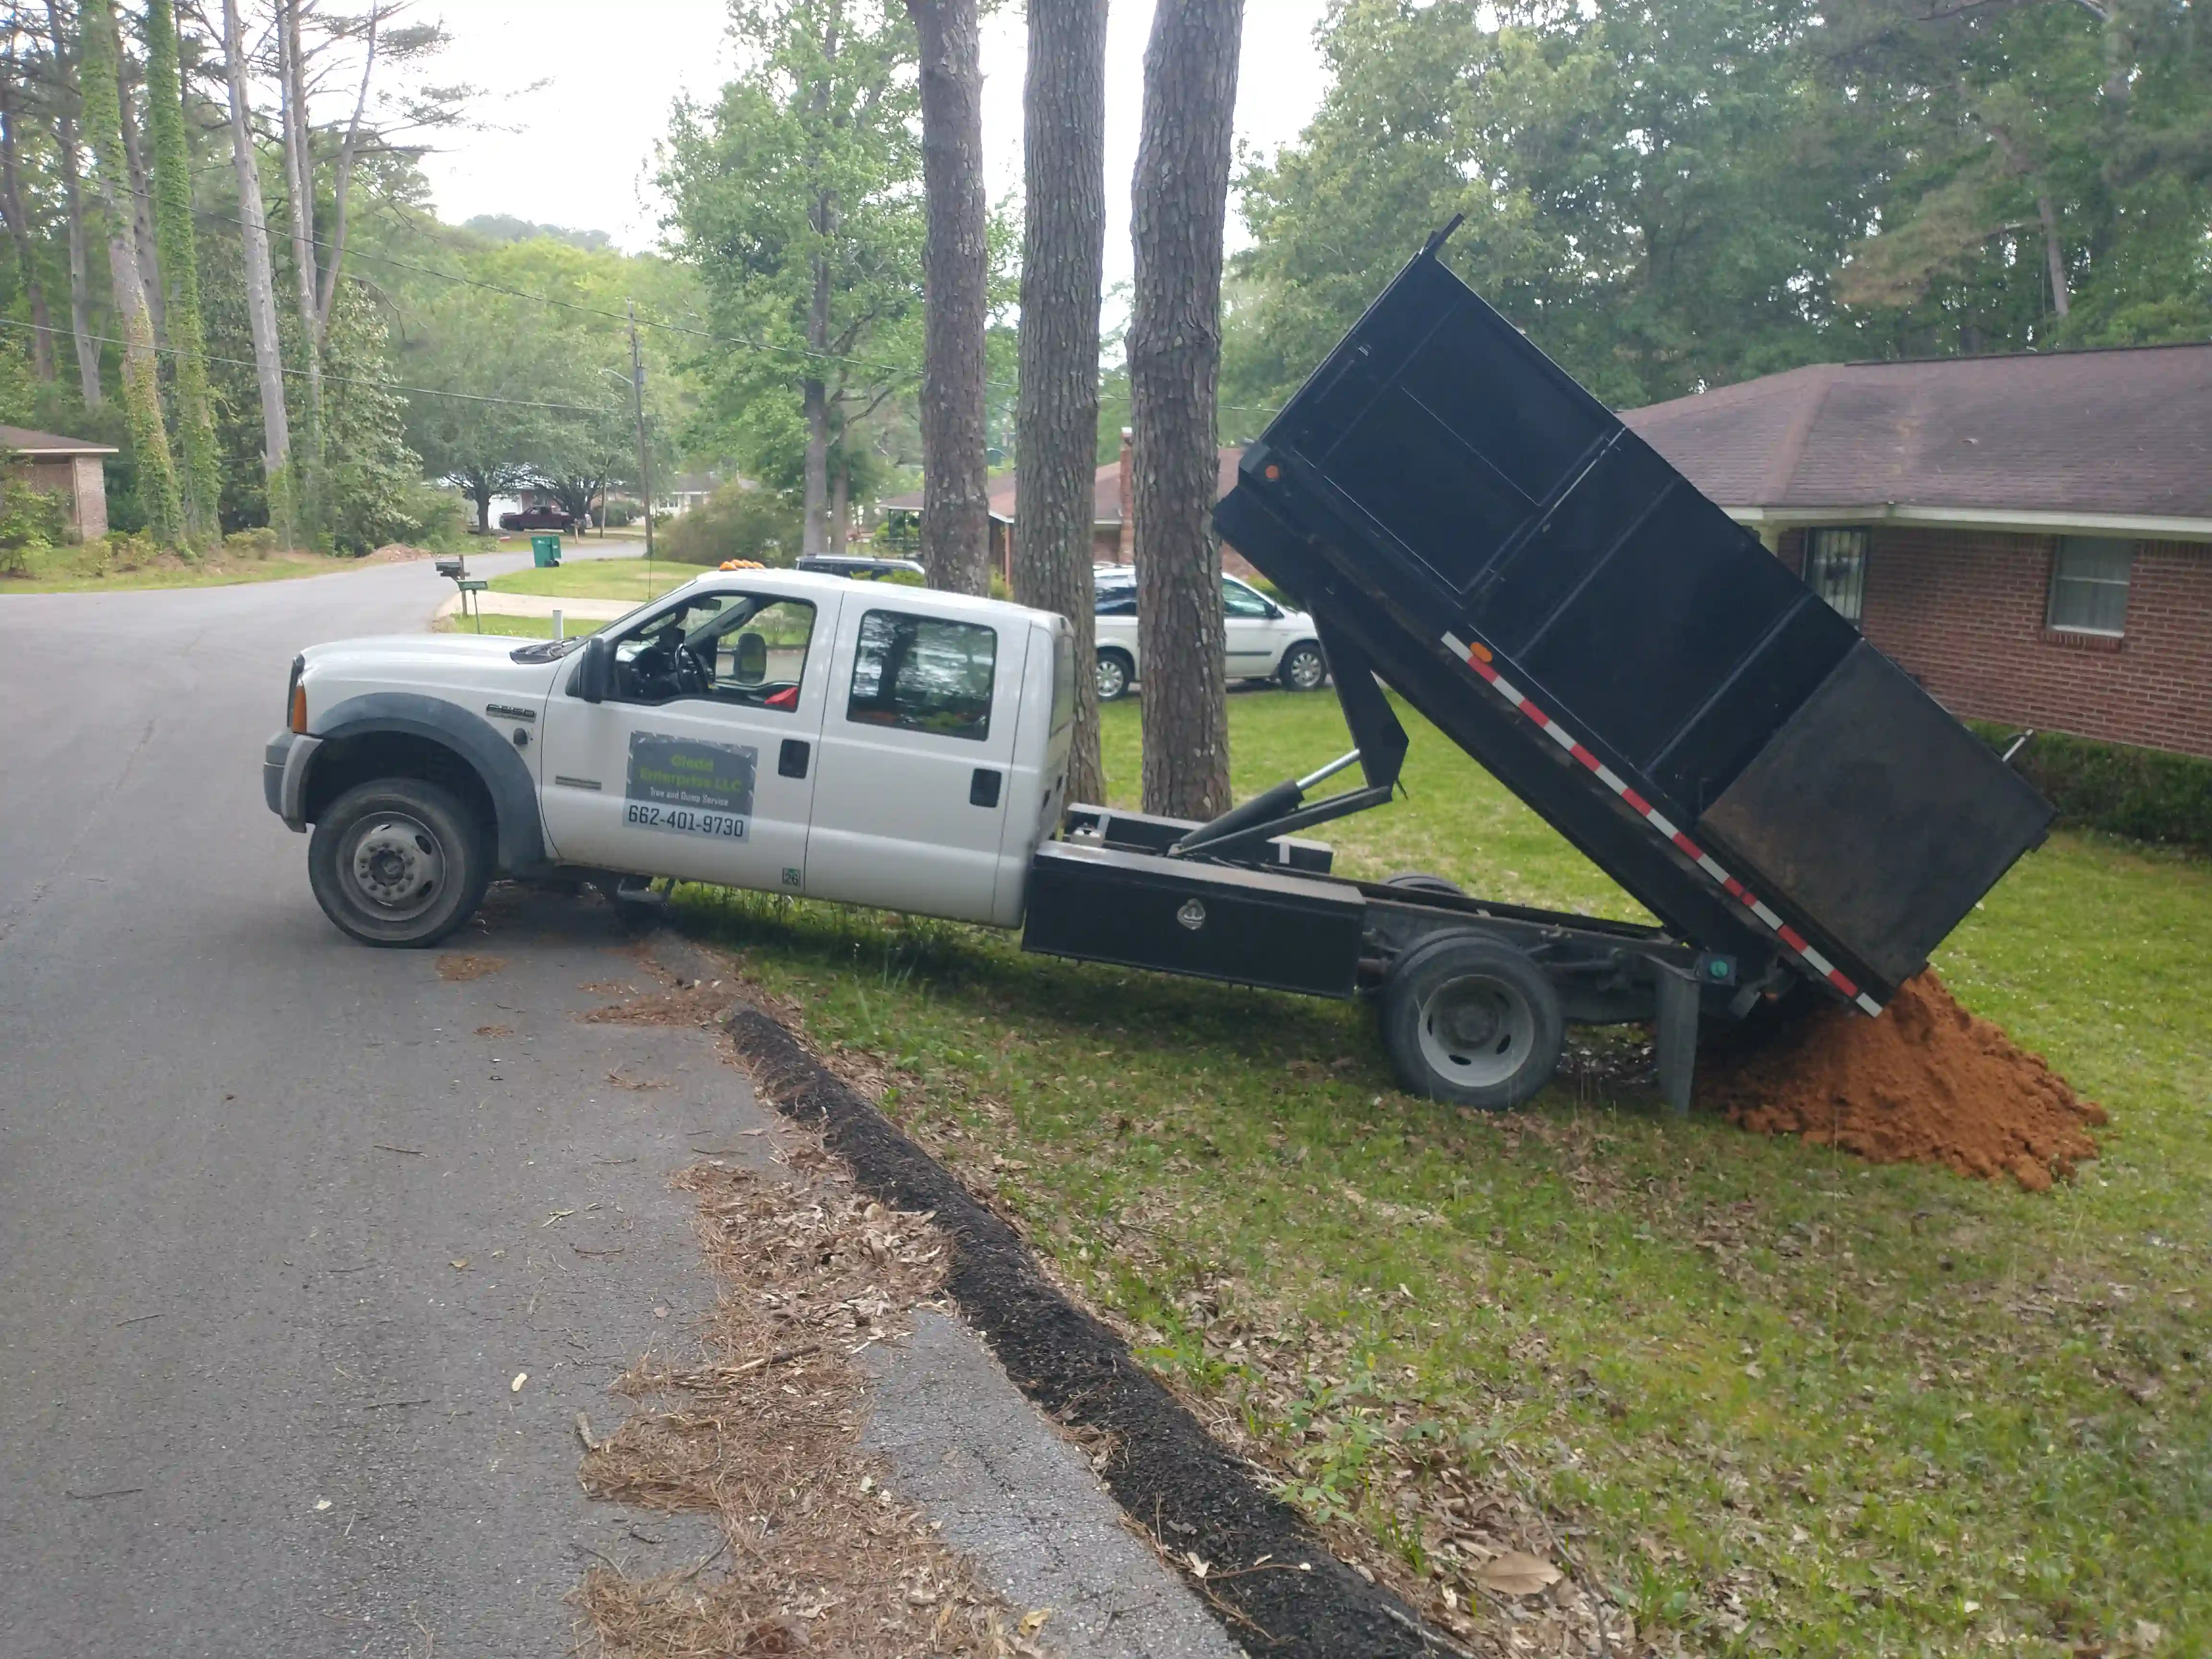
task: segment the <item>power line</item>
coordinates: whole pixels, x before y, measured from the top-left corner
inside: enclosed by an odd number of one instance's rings
[[[614,406],[592,406],[545,401],[520,399],[404,385],[396,382],[325,374],[321,377],[326,384],[367,386],[386,391],[439,397],[476,403],[600,415],[623,413]],[[254,362],[204,354],[197,354],[202,362],[248,368],[258,368]],[[27,331],[40,331],[36,324],[0,317],[0,326]],[[130,343],[111,337],[88,334],[81,337],[100,343],[118,345],[130,349]],[[192,356],[176,348],[155,345],[147,348],[158,355],[173,357]],[[304,378],[306,370],[280,367],[281,374]],[[61,333],[63,330],[51,328],[50,332]]]

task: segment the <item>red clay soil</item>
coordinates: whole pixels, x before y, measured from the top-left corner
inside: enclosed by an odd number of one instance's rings
[[[1838,1146],[1877,1163],[1939,1163],[1960,1174],[1991,1179],[2008,1173],[2028,1190],[2043,1191],[2098,1150],[2087,1127],[2107,1121],[2102,1109],[2081,1098],[2040,1057],[2017,1048],[2000,1028],[1960,1006],[1931,969],[1904,985],[1880,1018],[1869,1018],[1833,1005],[1821,1006],[1763,1046],[1701,1060],[1700,1097],[1741,1127],[1761,1133],[1799,1133],[1808,1142]]]

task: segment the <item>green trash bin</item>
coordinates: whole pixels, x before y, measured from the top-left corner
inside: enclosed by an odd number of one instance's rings
[[[534,567],[541,568],[556,567],[561,563],[561,537],[556,533],[539,533],[532,535],[532,543]]]

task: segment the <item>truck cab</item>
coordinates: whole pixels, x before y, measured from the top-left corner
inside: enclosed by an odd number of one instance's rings
[[[264,755],[269,803],[296,830],[314,824],[309,866],[318,898],[340,928],[372,944],[428,945],[467,918],[491,876],[583,872],[690,879],[1014,927],[1022,921],[1030,859],[1061,813],[1074,702],[1070,633],[1061,617],[996,601],[789,571],[751,570],[704,575],[580,640],[524,644],[416,635],[312,647],[295,666],[288,726]]]

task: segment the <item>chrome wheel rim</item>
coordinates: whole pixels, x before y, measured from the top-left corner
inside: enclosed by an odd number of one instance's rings
[[[447,877],[447,860],[436,836],[419,819],[401,811],[371,815],[352,828],[341,848],[338,865],[355,900],[381,920],[407,921],[427,913],[442,894]]]
[[[1316,690],[1325,678],[1325,665],[1319,653],[1309,649],[1294,653],[1290,663],[1287,677],[1293,689],[1303,691]]]
[[[1095,677],[1098,696],[1103,700],[1114,700],[1126,690],[1128,676],[1119,659],[1109,656],[1101,656],[1096,662]]]
[[[1475,1089],[1492,1087],[1506,1082],[1526,1064],[1534,1048],[1536,1017],[1526,997],[1510,984],[1485,976],[1469,976],[1447,981],[1432,993],[1420,1012],[1419,1045],[1423,1059],[1435,1073],[1459,1088]]]

